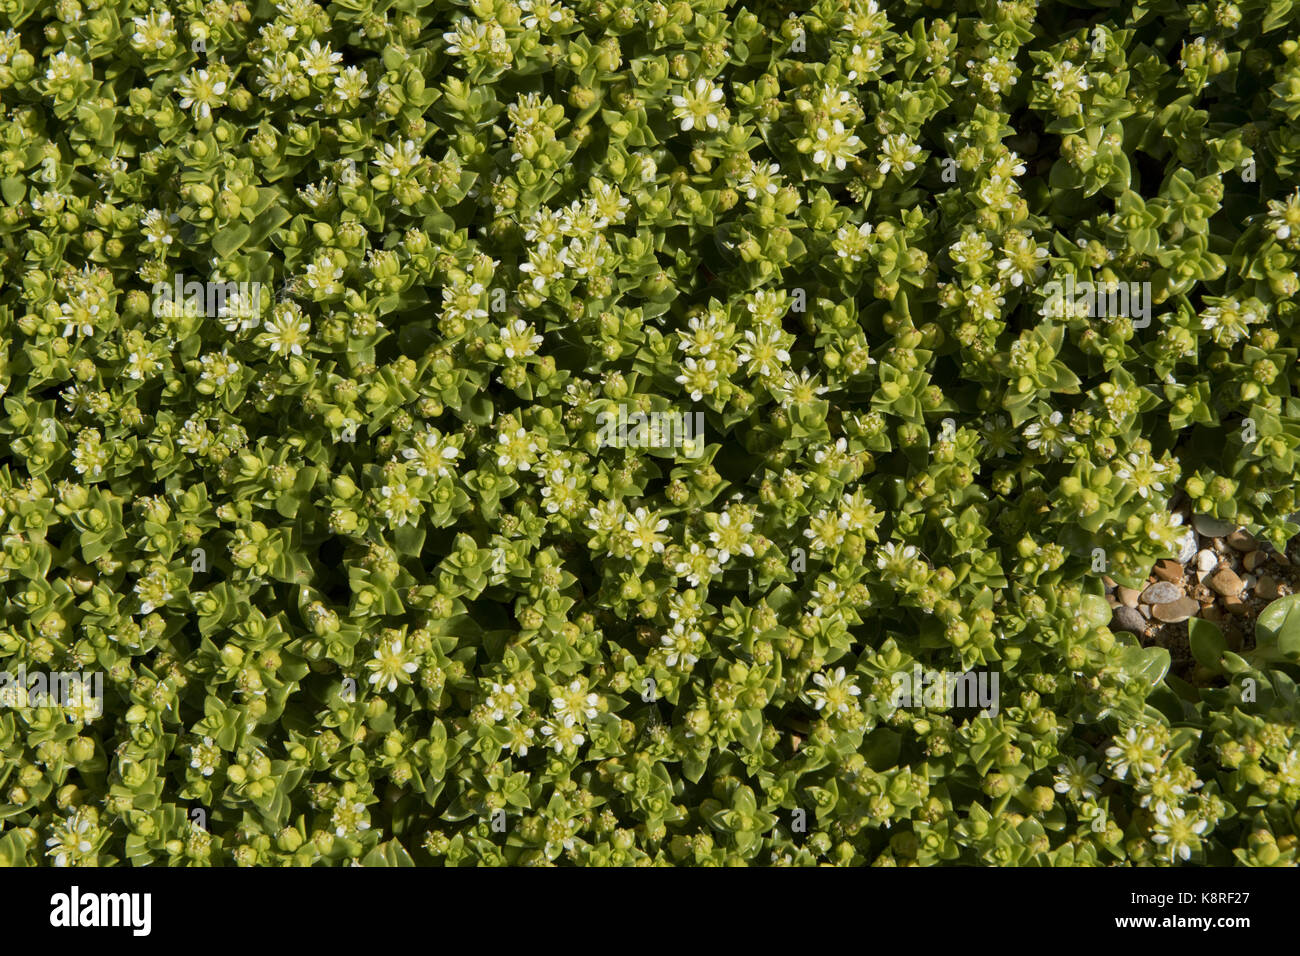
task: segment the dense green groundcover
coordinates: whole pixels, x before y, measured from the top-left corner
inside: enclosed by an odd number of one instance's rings
[[[12,675],[85,674],[73,692],[36,707],[13,682],[0,695],[0,862],[15,864],[1015,864],[1040,865],[1295,864],[1300,823],[1300,613],[1285,596],[1236,654],[1211,627],[1194,631],[1197,667],[1174,674],[1168,650],[1111,629],[1102,573],[1131,585],[1180,548],[1191,511],[1245,526],[1280,549],[1293,536],[1300,423],[1300,10],[1289,0],[1232,3],[824,0],[813,5],[626,0],[284,0],[0,0],[0,591],[0,668]],[[1000,696],[982,711],[893,693],[912,668],[997,677]],[[1127,295],[1090,303],[1052,289],[1114,279]],[[671,442],[637,426],[652,411]]]

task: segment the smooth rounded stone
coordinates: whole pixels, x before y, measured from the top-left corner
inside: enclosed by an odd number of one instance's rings
[[[1198,533],[1209,538],[1223,537],[1234,531],[1234,525],[1226,521],[1207,515],[1193,515],[1192,523]]]
[[[1198,583],[1203,584],[1206,580],[1217,568],[1219,564],[1219,557],[1215,552],[1209,549],[1204,549],[1198,553],[1196,560],[1196,576]]]
[[[1203,606],[1200,616],[1211,622],[1217,622],[1224,619],[1224,615],[1222,610],[1217,606],[1212,604],[1207,606]]]
[[[1237,597],[1243,589],[1244,583],[1231,568],[1223,567],[1210,576],[1205,583],[1212,591],[1224,597]]]
[[[1243,586],[1243,593],[1246,597],[1250,595],[1256,583],[1256,579],[1255,575],[1249,574],[1241,575],[1241,579]]]
[[[1177,600],[1183,594],[1179,587],[1166,581],[1162,581],[1149,585],[1141,594],[1139,600],[1146,604],[1166,604]]]
[[[1256,570],[1267,561],[1267,556],[1262,550],[1255,550],[1246,554],[1243,560],[1243,565],[1247,571],[1252,572]]]
[[[1151,616],[1151,605],[1145,604],[1139,604],[1137,610],[1142,617],[1149,620]]]
[[[1153,567],[1153,574],[1162,581],[1176,584],[1182,581],[1185,572],[1181,563],[1172,559],[1162,559]]]
[[[1184,596],[1179,599],[1170,603],[1155,605],[1152,610],[1152,614],[1155,619],[1165,623],[1179,623],[1187,620],[1200,610],[1200,604],[1190,597]]]
[[[1198,543],[1197,537],[1193,529],[1188,528],[1179,540],[1180,551],[1176,561],[1181,564],[1188,564],[1197,553]]]
[[[1136,608],[1139,600],[1140,592],[1134,589],[1121,586],[1116,591],[1120,604],[1129,608]]]
[[[1232,614],[1238,616],[1244,616],[1249,614],[1250,608],[1241,598],[1234,595],[1224,596],[1222,602],[1225,608]]]
[[[1265,574],[1258,579],[1255,593],[1259,597],[1266,600],[1273,600],[1280,596],[1278,583],[1271,575]]]
[[[1145,632],[1146,621],[1136,610],[1123,606],[1114,609],[1110,626],[1112,631],[1126,631],[1140,636]]]
[[[1258,546],[1258,543],[1254,536],[1244,529],[1236,529],[1226,536],[1226,543],[1235,550],[1241,552],[1247,552],[1255,550]]]

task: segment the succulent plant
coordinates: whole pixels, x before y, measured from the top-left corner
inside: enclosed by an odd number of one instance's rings
[[[1298,525],[1300,213],[1300,12],[1285,0],[1234,3],[856,0],[799,5],[531,0],[0,1],[0,670],[0,862],[31,865],[1296,864],[1300,829],[1300,613],[1287,595],[1260,616],[1255,646],[1232,649],[1208,620],[1189,626],[1199,679],[1171,674],[1169,651],[1112,628],[1103,577],[1131,586],[1182,549],[1188,510],[1246,528],[1283,553]],[[940,689],[992,674],[997,702],[895,693],[913,673]]]

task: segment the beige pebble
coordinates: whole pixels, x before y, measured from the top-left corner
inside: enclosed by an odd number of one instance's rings
[[[1223,567],[1211,575],[1205,583],[1214,592],[1225,597],[1237,597],[1243,589],[1243,582],[1231,568]]]
[[[1116,592],[1120,603],[1124,606],[1131,608],[1137,607],[1140,593],[1135,589],[1119,586]]]
[[[1255,550],[1248,553],[1243,560],[1243,564],[1247,571],[1254,571],[1262,565],[1267,560],[1267,556],[1262,550]]]
[[[1266,600],[1275,600],[1280,594],[1278,584],[1272,576],[1265,574],[1259,578],[1256,589],[1257,596]]]
[[[1156,619],[1165,623],[1177,623],[1185,621],[1198,612],[1199,604],[1190,597],[1184,596],[1173,602],[1154,606],[1152,610],[1152,616]]]

